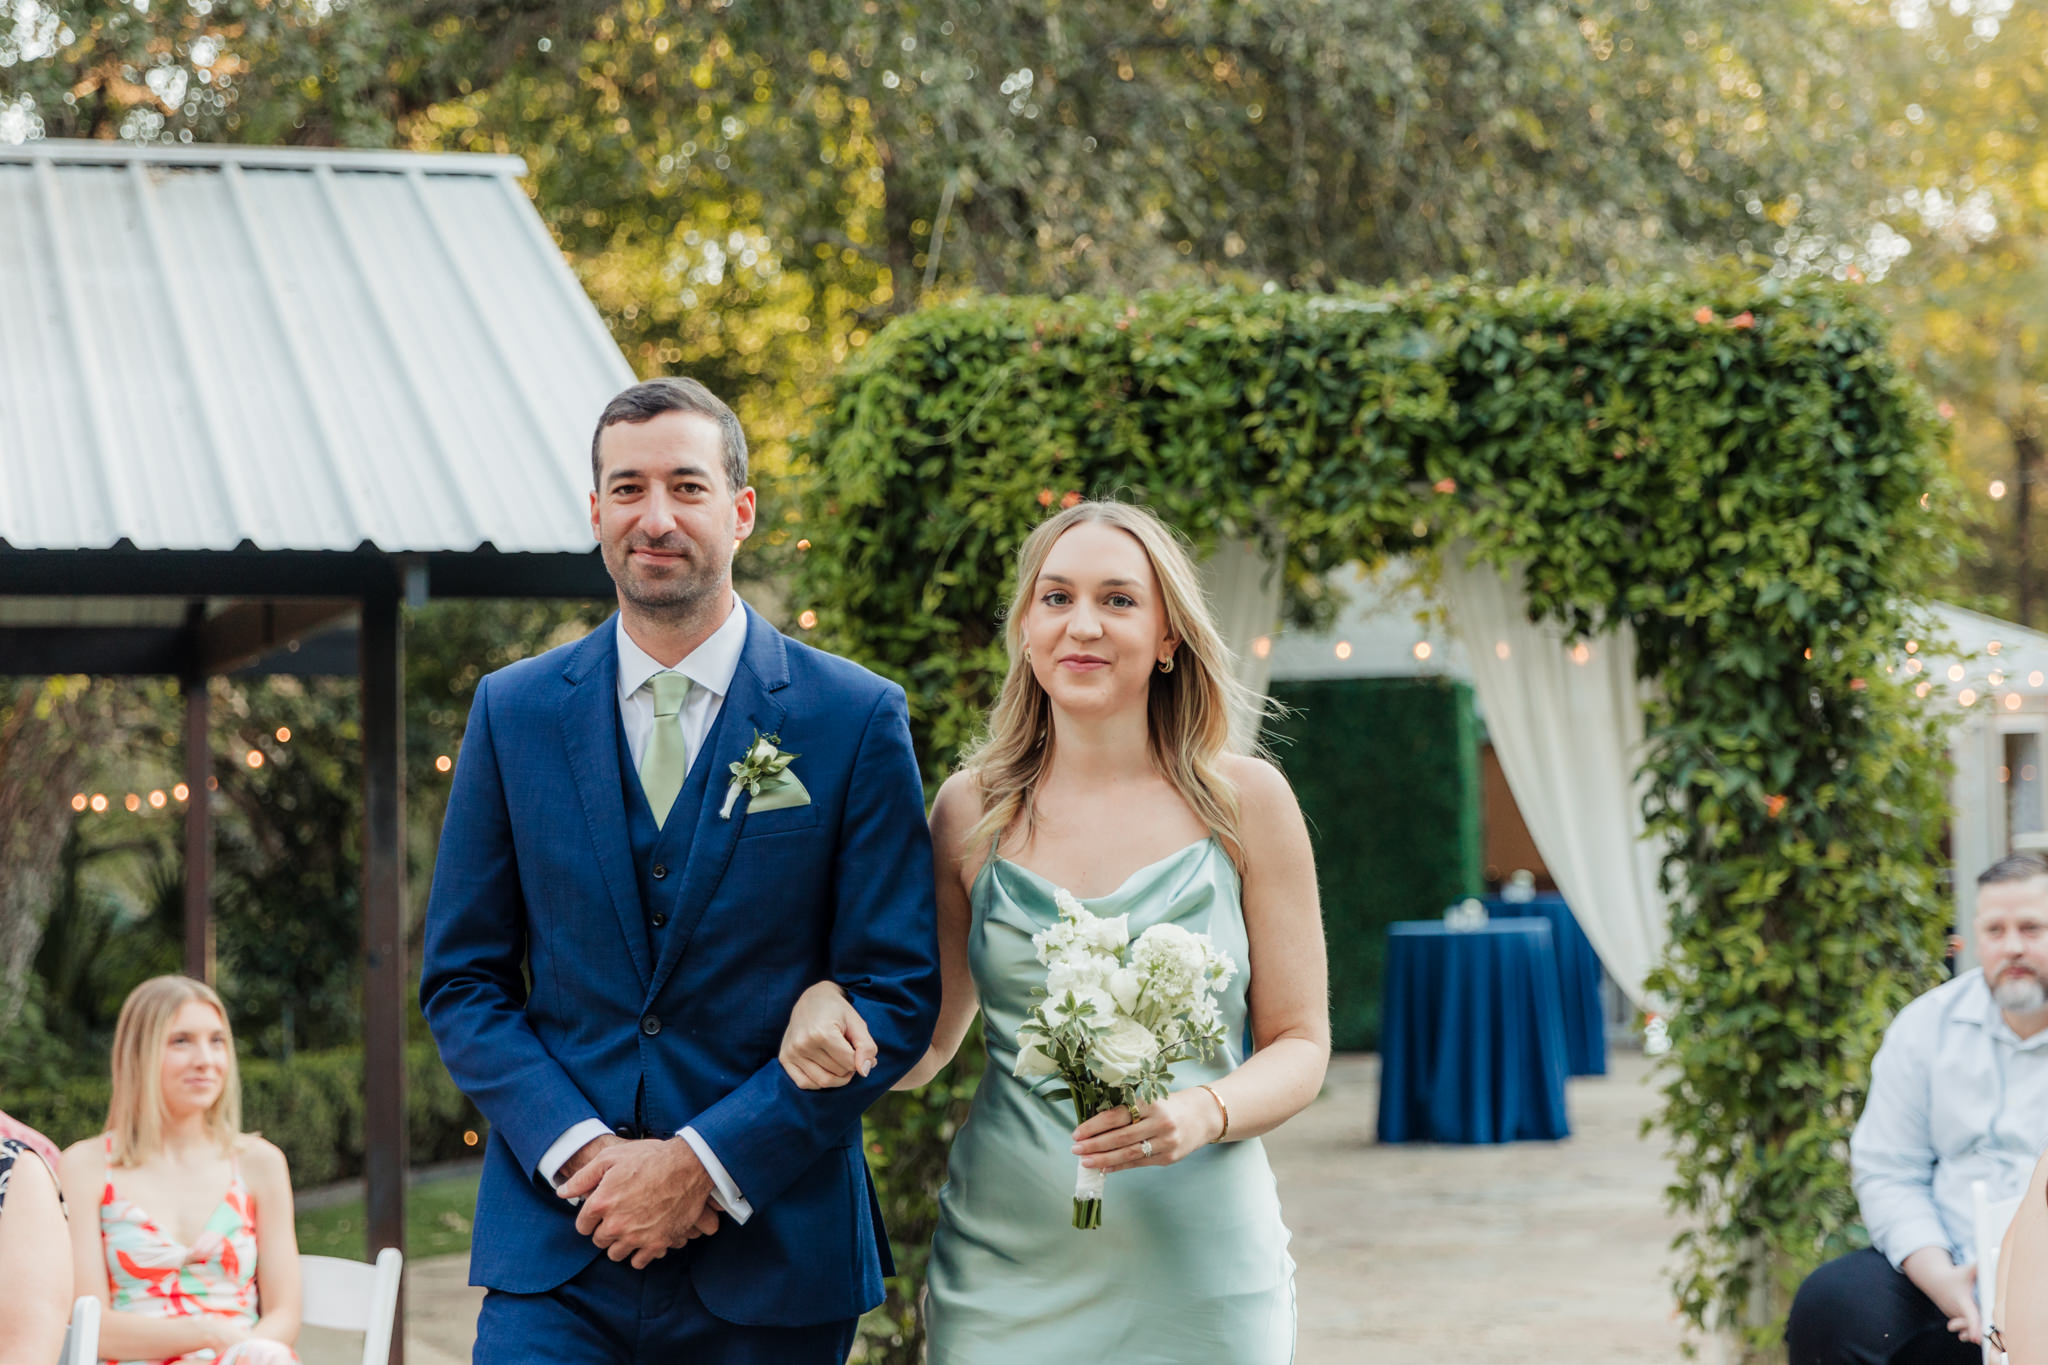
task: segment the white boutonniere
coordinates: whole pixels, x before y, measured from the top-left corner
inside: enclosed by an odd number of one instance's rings
[[[739,796],[743,791],[758,796],[764,784],[783,774],[798,754],[782,752],[778,747],[779,735],[762,735],[757,731],[744,758],[729,765],[732,776],[720,814],[721,818],[729,819]]]

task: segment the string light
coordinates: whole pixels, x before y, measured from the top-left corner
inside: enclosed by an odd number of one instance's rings
[[[2011,775],[2010,770],[2007,766],[2001,765],[1998,769],[1998,774],[1997,779],[1999,783],[2004,784],[2009,782]]]
[[[817,612],[807,609],[800,614],[798,620],[801,627],[806,630],[814,629],[818,621]]]
[[[1907,661],[1906,668],[1910,674],[1917,674],[1922,671],[1923,665],[1922,661],[1917,658],[1912,658]]]
[[[1946,673],[1950,681],[1961,681],[1965,675],[1965,670],[1961,664],[1952,664]]]
[[[132,813],[138,812],[142,804],[140,796],[135,793],[128,793],[123,803],[126,810]]]
[[[2044,675],[2042,671],[2037,670],[2030,673],[2028,678],[2028,682],[2031,687],[2041,687],[2044,682]]]
[[[189,798],[189,787],[183,782],[174,785],[172,792],[173,798],[181,803]]]
[[[796,542],[798,551],[808,551],[811,546],[811,542],[807,537]]]
[[[104,794],[95,793],[90,800],[90,807],[94,813],[104,813],[108,807],[107,799]]]
[[[1988,682],[1994,687],[2001,685],[2004,680],[2004,676],[2002,671],[1994,670],[1988,675]]]
[[[1254,640],[1252,648],[1255,657],[1262,659],[1269,657],[1272,649],[1273,642],[1270,636],[1261,636]]]
[[[437,771],[444,774],[450,771],[453,765],[451,757],[445,754],[436,757],[435,766]]]
[[[1426,641],[1419,641],[1413,647],[1412,653],[1418,661],[1426,661],[1431,657],[1433,650],[1431,644]]]
[[[1992,480],[1989,485],[1988,490],[1991,500],[2002,500],[2007,491],[2007,487],[2003,480]]]
[[[2007,710],[2015,711],[2019,709],[2022,699],[2018,693],[2007,693],[2004,698],[2004,704]]]
[[[165,793],[161,790],[152,790],[147,799],[152,809],[163,809],[167,802]]]
[[[1505,641],[1498,641],[1494,647],[1495,656],[1503,661],[1511,657],[1511,646]]]
[[[82,812],[87,809],[88,801],[86,796],[81,793],[73,796],[71,800],[71,808],[76,812]]]
[[[1924,699],[1928,696],[1931,690],[1931,684],[1923,680],[1914,688],[1916,697]]]
[[[292,733],[289,727],[279,727],[275,733],[276,740],[281,743],[286,743],[290,741]]]
[[[1973,705],[1977,699],[1978,695],[1974,689],[1965,688],[1958,695],[1957,700],[1960,706],[1967,708]]]
[[[1575,663],[1583,666],[1589,662],[1592,656],[1590,648],[1584,641],[1574,643],[1570,651],[1570,656]]]
[[[258,769],[262,767],[264,762],[264,756],[261,751],[252,748],[245,754],[245,762],[250,769]]]
[[[1905,645],[1905,650],[1909,655],[1917,653],[1919,648],[1919,642],[1912,640],[1908,640]]]
[[[1986,649],[1988,653],[1995,656],[2002,652],[2002,642],[1996,640],[1992,640],[1987,643]]]
[[[1352,652],[1352,647],[1349,641],[1339,641],[1334,647],[1334,653],[1336,658],[1341,661],[1350,659]]]

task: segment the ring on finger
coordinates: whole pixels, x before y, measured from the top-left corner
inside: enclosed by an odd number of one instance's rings
[[[1143,1158],[1150,1158],[1154,1152],[1154,1144],[1149,1138],[1141,1141],[1139,1145],[1139,1150]]]

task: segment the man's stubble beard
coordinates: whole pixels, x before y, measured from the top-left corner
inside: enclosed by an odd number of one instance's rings
[[[632,571],[632,545],[623,552],[623,563],[613,567],[612,575],[621,594],[638,612],[653,620],[669,625],[687,623],[715,607],[719,593],[729,580],[729,564],[715,566],[706,564],[687,550],[682,572],[671,575],[665,582],[651,582]]]

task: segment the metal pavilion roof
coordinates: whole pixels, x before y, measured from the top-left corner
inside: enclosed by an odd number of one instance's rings
[[[585,512],[589,430],[604,401],[635,377],[516,179],[525,170],[518,158],[232,147],[171,147],[50,140],[0,148],[0,545],[13,550],[236,550],[433,552],[584,553],[593,545]]]

